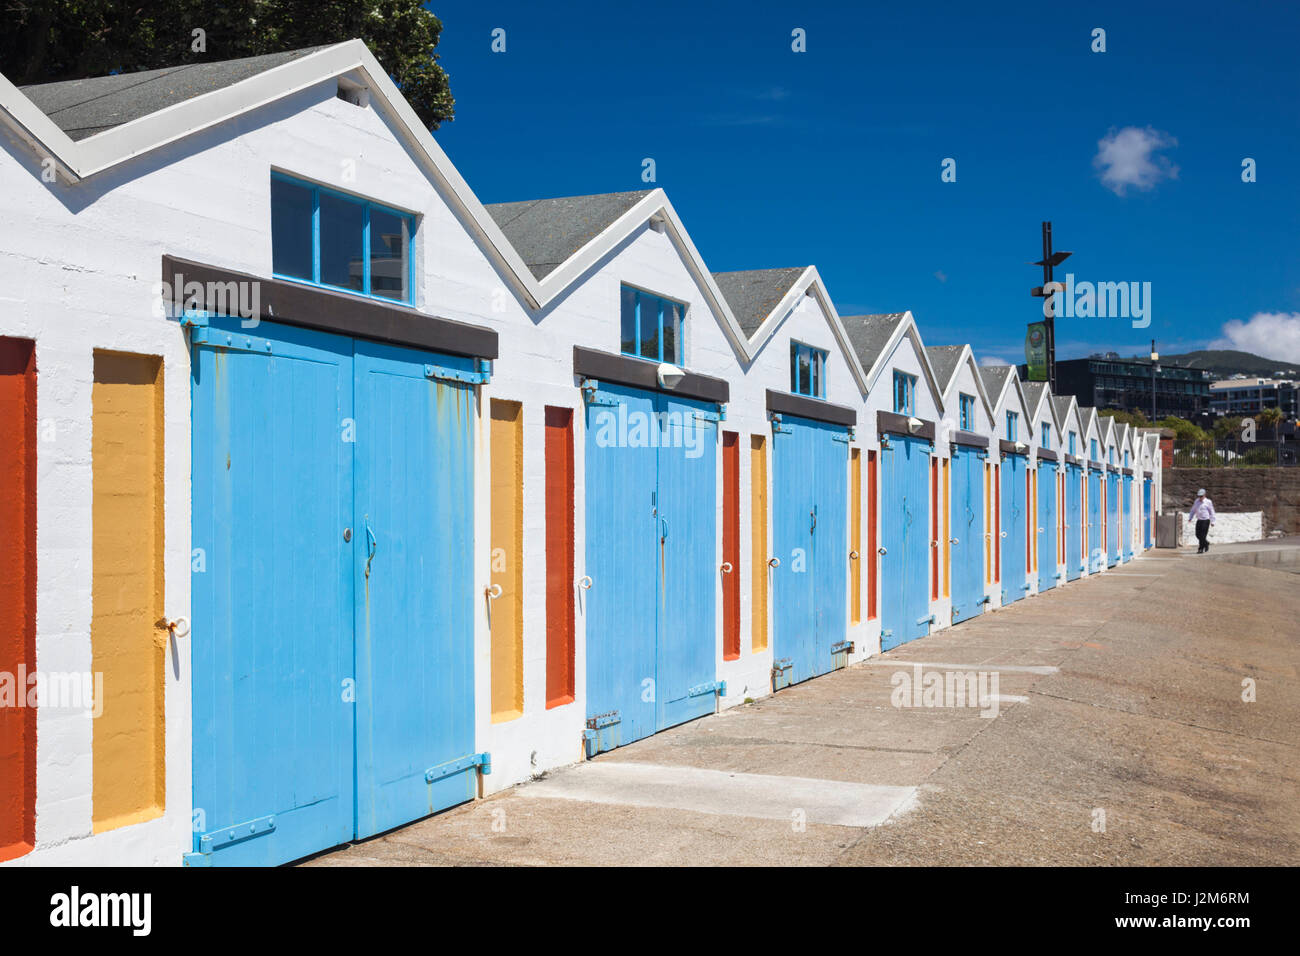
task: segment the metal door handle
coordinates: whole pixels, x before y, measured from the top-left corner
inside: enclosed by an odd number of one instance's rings
[[[1003,531],[999,533],[1001,538],[1005,538],[1007,536],[1007,532]]]
[[[182,616],[167,622],[166,626],[168,630],[173,636],[182,638],[188,635],[190,631],[190,624],[187,618]]]
[[[851,560],[857,560],[859,557],[859,552],[855,550],[851,550],[849,556]]]
[[[878,555],[887,555],[887,548],[882,546],[878,548]]]
[[[781,564],[780,558],[776,557],[770,558],[768,563],[769,567],[774,568],[779,568]]]
[[[721,572],[727,574],[731,573],[733,569],[733,566],[731,562],[726,562],[724,561],[720,567]]]
[[[817,522],[817,517],[815,509],[810,512],[811,522],[810,533],[814,533],[816,528]]]
[[[364,519],[366,526],[366,531],[368,550],[368,554],[365,569],[365,576],[368,580],[371,570],[371,563],[377,551],[377,539],[369,523],[367,514]]]
[[[494,583],[485,588],[485,595],[490,599],[497,599],[502,595],[503,591],[501,585],[497,583]]]
[[[588,590],[592,587],[593,581],[589,575],[585,575],[578,580],[578,585],[585,590]]]
[[[950,538],[949,540],[951,544],[960,544],[959,539],[954,537],[955,538]]]

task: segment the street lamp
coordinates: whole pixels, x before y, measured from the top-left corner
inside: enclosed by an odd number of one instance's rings
[[[1154,426],[1157,420],[1156,399],[1156,389],[1157,373],[1160,371],[1158,363],[1159,356],[1155,346],[1155,340],[1152,339],[1150,357],[1152,365],[1152,425]]]

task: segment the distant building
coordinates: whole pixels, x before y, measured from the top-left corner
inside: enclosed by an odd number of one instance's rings
[[[1295,420],[1300,409],[1300,386],[1293,380],[1265,378],[1249,378],[1234,376],[1229,379],[1212,382],[1210,386],[1210,409],[1216,415],[1228,415],[1235,416],[1255,414],[1266,408],[1279,408],[1287,420]]]
[[[1056,361],[1056,394],[1075,394],[1080,405],[1141,412],[1150,417],[1153,413],[1152,390],[1154,380],[1155,390],[1155,419],[1173,415],[1190,420],[1209,411],[1212,374],[1208,371],[1158,363],[1153,379],[1152,363],[1148,360],[1124,359],[1113,352],[1082,359]],[[1021,378],[1026,376],[1026,366],[1019,366]]]

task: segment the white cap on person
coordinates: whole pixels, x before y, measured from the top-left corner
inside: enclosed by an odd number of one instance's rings
[[[1197,491],[1197,497],[1202,497],[1206,496],[1206,489],[1202,488]]]

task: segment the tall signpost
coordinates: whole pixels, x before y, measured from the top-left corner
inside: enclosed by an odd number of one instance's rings
[[[1043,267],[1043,286],[1031,288],[1031,296],[1044,298],[1044,319],[1029,324],[1026,339],[1026,360],[1028,381],[1048,381],[1053,394],[1056,391],[1055,342],[1054,321],[1056,310],[1055,294],[1057,290],[1053,283],[1053,269],[1072,254],[1071,252],[1054,252],[1052,248],[1052,223],[1046,220],[1042,225],[1042,259],[1031,264]]]

